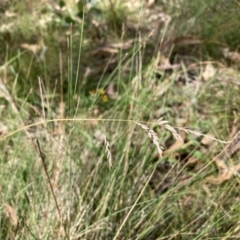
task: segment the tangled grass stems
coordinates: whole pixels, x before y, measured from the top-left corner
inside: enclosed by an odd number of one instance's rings
[[[81,118],[63,118],[61,119],[53,119],[42,121],[28,125],[22,127],[5,135],[0,138],[0,142],[10,137],[19,132],[23,131],[27,132],[29,128],[40,125],[45,125],[52,122],[80,122],[87,121],[110,122],[114,122],[131,123],[141,127],[148,135],[148,136],[153,142],[157,149],[161,158],[163,153],[163,148],[160,144],[159,139],[156,132],[152,128],[148,127],[144,122],[139,122],[132,120],[119,119],[115,119]],[[178,133],[176,129],[184,131],[187,133],[191,133],[200,136],[209,136],[198,132],[187,129],[181,128],[175,128],[169,125],[169,122],[164,120],[161,118],[156,122],[151,122],[145,123],[148,124],[154,124],[156,127],[156,123],[160,127],[162,127],[167,130],[171,132],[173,136],[176,140],[182,140],[181,136]],[[132,206],[126,217],[124,219],[114,238],[117,239],[124,226],[135,208],[147,185],[151,178],[154,171],[153,171],[136,200]],[[105,148],[110,170],[113,166],[112,161],[112,156],[110,144],[105,134],[104,142],[105,144]],[[212,139],[222,143],[228,143],[215,138]],[[57,208],[57,202],[56,205]]]
[[[91,121],[112,122],[118,122],[133,123],[139,126],[148,133],[149,138],[151,138],[154,144],[157,148],[159,155],[162,156],[163,151],[163,147],[160,145],[158,137],[156,133],[153,129],[150,128],[144,124],[136,121],[135,120],[123,119],[93,118],[65,118],[59,119],[55,118],[57,119],[51,119],[38,122],[24,126],[3,136],[0,138],[0,142],[19,132],[24,131],[32,127],[40,125],[44,125],[48,123],[55,122],[78,122]],[[199,132],[184,128],[176,127],[176,129],[173,127],[168,124],[169,121],[163,120],[163,118],[160,118],[157,122],[158,125],[170,131],[175,139],[183,141],[181,137],[177,132],[176,130],[177,129],[184,131],[187,133],[191,133],[197,136],[204,136],[212,139],[220,143],[228,144],[230,142],[228,141],[224,141],[213,137],[206,134],[203,134]],[[112,167],[112,155],[110,149],[110,144],[105,135],[105,142],[106,150],[110,168]],[[156,122],[149,122],[149,124],[156,124]]]
[[[154,144],[157,148],[160,157],[162,157],[163,149],[159,142],[159,139],[155,131],[144,124],[133,120],[117,119],[97,119],[87,118],[77,119],[73,118],[69,119],[67,118],[63,118],[65,119],[52,119],[39,122],[24,126],[4,136],[0,139],[0,142],[9,137],[21,131],[25,130],[25,131],[29,128],[39,125],[45,124],[53,122],[75,122],[92,121],[96,121],[121,122],[127,122],[134,123],[141,127],[143,129],[148,133],[149,138],[151,138]],[[172,132],[173,136],[177,139],[181,139],[180,135],[177,132],[173,127],[168,124],[168,121],[164,121],[161,117],[161,119],[159,119],[157,123],[161,126],[162,126]],[[105,136],[104,140],[106,149],[107,157],[109,164],[109,168],[112,168],[112,155],[110,149],[110,143]]]

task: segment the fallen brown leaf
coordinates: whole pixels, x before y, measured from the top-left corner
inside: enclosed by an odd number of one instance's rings
[[[176,140],[174,144],[169,147],[168,149],[163,152],[163,154],[167,154],[177,150],[181,148],[184,144],[184,141],[186,137],[186,133],[182,131],[181,130],[180,135],[182,139],[182,140],[180,139]]]
[[[229,59],[234,62],[240,62],[240,53],[239,53],[236,51],[230,51],[229,48],[223,48],[222,50],[222,54],[225,55],[223,56]]]
[[[202,76],[205,81],[207,81],[215,76],[216,72],[216,70],[212,64],[211,63],[207,63],[207,64],[203,73]]]
[[[201,145],[202,144],[206,146],[210,145],[214,140],[213,141],[214,136],[209,134],[210,135],[204,135],[204,136],[201,141]]]
[[[0,136],[3,136],[7,134],[8,132],[8,127],[4,125],[2,126],[0,126]]]
[[[18,224],[17,214],[16,213],[13,207],[7,203],[6,206],[6,208],[7,214],[10,220],[12,225],[14,228],[15,229],[17,228]]]

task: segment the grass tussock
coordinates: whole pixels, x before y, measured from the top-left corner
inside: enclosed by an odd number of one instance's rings
[[[67,0],[56,2],[46,0],[36,1],[4,1],[1,7],[0,46],[0,210],[0,239],[195,239],[239,239],[239,225],[239,111],[239,24],[237,13],[239,6],[237,2],[197,1],[139,1],[94,1],[88,2]]]

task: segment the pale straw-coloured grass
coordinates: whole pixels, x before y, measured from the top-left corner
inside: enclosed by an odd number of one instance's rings
[[[125,124],[133,124],[142,128],[148,135],[148,136],[156,147],[161,158],[162,157],[163,151],[163,147],[161,146],[158,134],[150,127],[146,125],[152,125],[156,126],[157,125],[165,130],[170,131],[173,136],[176,140],[182,140],[181,136],[178,134],[177,130],[182,130],[188,133],[194,134],[198,136],[207,136],[196,131],[192,131],[188,129],[177,128],[170,126],[168,121],[164,120],[161,118],[156,122],[147,122],[149,123],[141,122],[141,123],[133,120],[117,119],[90,119],[84,118],[86,119],[75,118],[71,119],[63,118],[61,119],[52,119],[46,120],[28,125],[22,127],[3,136],[0,136],[0,142],[12,136],[18,132],[27,132],[29,128],[39,125],[45,125],[52,122],[79,122],[95,120],[99,122],[121,122]],[[155,168],[150,175],[136,199],[122,222],[115,235],[114,239],[118,239],[120,233],[132,214],[145,190],[154,173]],[[102,143],[104,143],[105,150],[110,170],[113,166],[113,157],[116,155],[111,152],[111,147],[110,142],[105,135],[103,140],[102,138]],[[63,225],[62,220],[64,217],[64,212],[61,207],[59,207],[57,201],[55,201],[56,208],[59,208],[59,212],[61,211],[59,219],[60,225]],[[54,192],[52,191],[54,199],[56,197]],[[219,142],[223,142],[223,141],[213,138]],[[61,212],[63,216],[60,216]],[[57,200],[62,202],[59,199]],[[68,234],[64,233],[66,235]]]
[[[105,149],[107,154],[107,158],[109,163],[109,167],[111,170],[112,166],[112,154],[110,150],[110,143],[107,139],[106,134],[105,137],[104,141],[106,149]]]
[[[156,145],[159,155],[162,157],[163,149],[164,148],[160,145],[158,135],[157,137],[156,131],[155,133],[152,129],[145,125],[140,123],[137,123],[137,125],[138,125],[148,133],[149,139],[150,137],[155,145]]]
[[[175,139],[178,140],[183,141],[181,136],[177,133],[176,129],[169,125],[168,122],[170,122],[162,119],[164,118],[160,118],[157,122],[160,126],[170,131]]]
[[[153,142],[156,146],[160,157],[162,157],[163,150],[164,148],[160,145],[159,140],[159,139],[156,132],[152,129],[145,125],[141,123],[137,122],[137,126],[138,125],[148,133],[149,138],[151,138]],[[175,139],[177,140],[181,140],[182,142],[182,138],[181,137],[173,127],[168,124],[168,121],[163,120],[163,118],[160,118],[157,122],[160,126],[170,131]]]
[[[153,129],[142,123],[133,120],[117,119],[79,119],[75,118],[71,119],[64,118],[62,119],[53,119],[35,123],[25,126],[22,127],[5,135],[0,137],[0,142],[9,137],[20,131],[24,131],[28,132],[27,129],[35,126],[44,124],[44,125],[51,122],[77,122],[90,121],[95,120],[104,122],[123,122],[134,123],[141,127],[142,129],[146,131],[150,139],[152,139],[153,143],[157,148],[160,157],[162,157],[163,150],[164,148],[160,145],[159,140],[159,138],[157,134]],[[193,134],[197,136],[204,136],[214,140],[221,143],[227,144],[230,142],[228,141],[223,141],[219,139],[207,135],[199,132],[184,128],[175,128],[168,124],[170,122],[162,119],[164,118],[160,118],[157,122],[159,126],[164,128],[172,133],[173,137],[177,140],[183,141],[181,137],[178,133],[176,129],[178,129],[184,131],[189,134],[189,133]],[[107,158],[109,163],[109,167],[111,170],[112,166],[112,155],[110,145],[110,144],[105,135],[104,142],[105,146],[105,150],[107,154]]]

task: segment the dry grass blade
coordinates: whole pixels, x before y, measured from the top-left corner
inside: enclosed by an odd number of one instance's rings
[[[158,124],[171,132],[176,140],[184,141],[182,139],[182,138],[173,127],[168,124],[168,121],[163,120],[163,118],[160,118],[157,122]]]
[[[106,148],[108,163],[109,161],[109,168],[112,168],[112,155],[110,149],[110,145],[109,141],[108,141],[106,136],[105,135],[105,140],[104,140]]]
[[[153,142],[156,146],[158,150],[158,152],[160,156],[161,157],[162,157],[163,149],[163,148],[164,147],[160,146],[158,137],[156,133],[150,128],[143,124],[139,123],[136,124],[138,125],[147,132],[149,137],[151,138]]]
[[[190,129],[182,128],[178,128],[178,129],[183,131],[187,133],[188,135],[189,133],[193,134],[198,137],[203,136],[206,138],[211,139],[220,143],[227,144],[231,143],[231,141],[224,141],[211,136],[211,135],[204,134],[200,132],[191,130]]]

